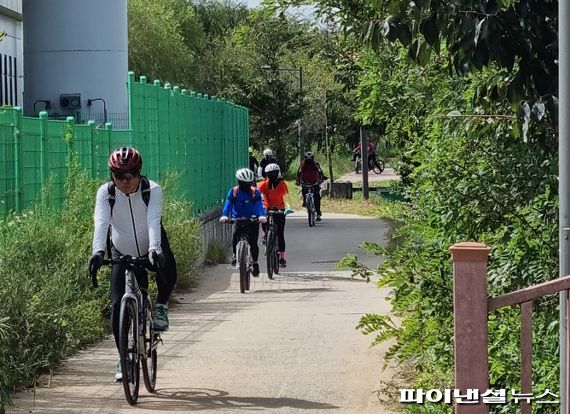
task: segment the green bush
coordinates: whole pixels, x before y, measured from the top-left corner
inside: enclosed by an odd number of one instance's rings
[[[50,194],[49,185],[42,198],[32,210],[11,215],[0,222],[0,412],[9,399],[10,394],[19,386],[33,384],[40,373],[52,370],[60,360],[74,351],[100,338],[105,334],[104,323],[105,310],[109,305],[109,283],[106,277],[108,269],[99,274],[100,289],[93,289],[87,274],[86,264],[90,254],[93,230],[93,210],[96,191],[100,183],[90,180],[78,167],[73,167],[66,185],[66,201],[61,208],[48,208]],[[168,200],[165,205],[165,222],[178,263],[180,286],[188,286],[196,275],[196,260],[199,254],[199,226],[195,220],[190,218],[189,203]]]
[[[488,270],[489,296],[495,296],[556,278],[558,258],[557,179],[557,138],[550,119],[532,122],[524,140],[520,120],[513,116],[509,103],[480,98],[490,80],[508,75],[492,67],[478,73],[461,76],[448,74],[436,60],[422,68],[408,65],[404,49],[386,50],[376,56],[364,56],[361,64],[368,69],[360,80],[361,116],[386,122],[387,137],[400,148],[400,164],[406,198],[410,203],[401,226],[394,233],[399,241],[398,247],[392,251],[368,244],[370,250],[388,256],[379,269],[379,285],[392,288],[390,300],[397,323],[386,315],[365,315],[358,326],[366,333],[375,335],[375,343],[393,339],[386,357],[415,367],[415,373],[407,388],[441,388],[443,379],[453,379],[453,274],[449,246],[462,241],[484,242],[492,248]],[[520,311],[515,307],[491,313],[489,323],[490,387],[519,389],[520,379]],[[558,394],[558,301],[555,295],[535,302],[533,313],[533,391],[540,392],[547,388]],[[445,413],[445,408],[409,405],[404,409],[409,413]],[[371,276],[354,258],[348,257],[343,261],[362,277]],[[517,413],[515,404],[493,407],[493,413]],[[547,413],[557,412],[558,407],[534,406],[534,412]]]

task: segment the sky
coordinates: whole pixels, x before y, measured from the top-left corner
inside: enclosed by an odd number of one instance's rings
[[[244,3],[249,7],[252,8],[260,6],[262,0],[239,0]],[[301,13],[306,17],[310,17],[314,9],[310,7],[305,6],[300,8]]]

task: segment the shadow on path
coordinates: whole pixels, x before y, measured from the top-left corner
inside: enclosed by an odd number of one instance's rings
[[[159,389],[151,398],[158,400],[153,401],[144,401],[147,399],[142,397],[137,405],[141,408],[149,410],[170,411],[203,410],[219,409],[224,412],[234,409],[260,409],[258,410],[281,408],[285,407],[289,408],[311,410],[337,409],[340,407],[330,404],[317,402],[300,399],[283,397],[277,398],[251,397],[245,397],[231,396],[228,392],[212,389],[190,389],[186,390],[174,388],[175,389]]]

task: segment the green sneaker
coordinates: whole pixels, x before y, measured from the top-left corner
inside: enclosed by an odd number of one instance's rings
[[[122,380],[121,362],[120,359],[117,361],[115,374],[114,376],[115,382],[118,382]]]
[[[153,329],[157,332],[163,332],[168,330],[169,326],[168,313],[168,309],[167,305],[161,304],[155,304],[154,320],[154,324]]]

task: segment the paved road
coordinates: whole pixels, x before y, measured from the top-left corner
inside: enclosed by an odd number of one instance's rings
[[[399,175],[390,167],[386,167],[382,174],[376,174],[373,172],[369,173],[369,182],[376,181],[399,180]],[[356,174],[353,172],[343,175],[337,180],[339,181],[362,182],[362,174]]]
[[[197,291],[176,297],[179,304],[171,309],[171,330],[163,336],[165,345],[159,349],[159,367],[156,393],[151,395],[142,388],[136,413],[182,413],[198,411],[208,413],[258,412],[292,413],[388,413],[380,405],[376,396],[380,377],[389,378],[390,372],[381,373],[381,358],[386,347],[369,348],[371,339],[354,329],[361,315],[368,312],[384,313],[390,310],[384,298],[388,293],[362,281],[349,279],[347,272],[334,271],[335,262],[346,252],[364,253],[355,246],[363,239],[386,242],[387,227],[382,221],[355,216],[325,214],[323,222],[309,230],[304,214],[297,213],[288,217],[287,232],[289,267],[272,282],[263,273],[253,281],[251,292],[239,294],[239,277],[227,264],[206,269]],[[112,382],[116,353],[111,340],[107,340],[71,358],[56,372],[49,385],[15,395],[15,408],[7,412],[20,413],[126,413],[134,410],[125,401],[121,386]],[[370,265],[377,264],[378,258],[367,256],[363,260]]]

